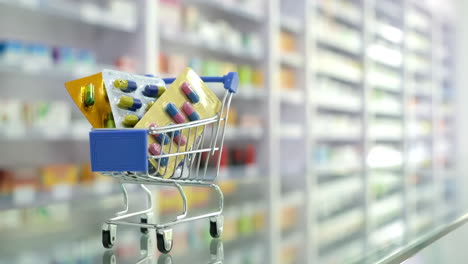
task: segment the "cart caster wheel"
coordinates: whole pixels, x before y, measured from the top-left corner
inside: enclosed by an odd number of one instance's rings
[[[108,224],[103,224],[102,231],[102,243],[104,247],[109,249],[112,248],[114,244],[116,239],[116,235],[117,227],[116,225]]]
[[[170,252],[172,248],[173,244],[172,235],[172,229],[169,229],[165,230],[157,230],[156,236],[157,238],[157,247],[160,252],[165,254]]]
[[[145,224],[149,223],[148,222],[148,217],[146,216],[142,216],[140,219],[140,223]],[[141,233],[144,234],[148,234],[149,231],[148,228],[144,227],[141,227],[140,230]]]
[[[218,238],[221,236],[223,229],[223,220],[224,220],[223,216],[219,215],[220,216],[212,217],[210,219],[210,234],[212,238]]]
[[[168,254],[161,254],[158,258],[157,264],[171,264],[173,263],[172,256]]]
[[[102,262],[104,264],[116,264],[116,257],[113,251],[109,250],[108,250],[104,252]]]

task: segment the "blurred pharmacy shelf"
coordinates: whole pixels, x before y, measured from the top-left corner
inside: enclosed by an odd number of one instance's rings
[[[238,71],[240,76],[239,93],[235,95],[226,136],[227,163],[221,170],[221,184],[228,194],[251,186],[264,199],[263,214],[268,220],[260,233],[248,234],[249,224],[235,231],[245,235],[238,237],[228,233],[226,240],[242,244],[261,233],[269,241],[262,255],[267,257],[266,263],[355,263],[368,251],[382,255],[403,240],[408,240],[456,214],[460,207],[460,196],[455,190],[460,181],[457,173],[457,136],[454,38],[456,31],[452,20],[416,0],[297,0],[293,5],[287,0],[256,0],[250,1],[206,0],[110,1],[100,5],[87,1],[29,0],[0,0],[1,12],[28,17],[30,31],[22,30],[19,22],[4,36],[17,47],[16,39],[31,41],[20,45],[28,47],[35,43],[46,43],[47,58],[33,55],[25,48],[18,59],[15,48],[12,53],[14,63],[0,52],[0,74],[8,87],[14,86],[10,80],[21,79],[22,85],[33,87],[42,79],[60,83],[108,68],[173,76],[189,65],[201,75],[221,75],[229,71]],[[42,163],[81,162],[82,156],[87,159],[87,127],[52,133],[35,131],[27,121],[26,133],[17,133],[11,125],[1,126],[1,153],[9,156],[2,160],[2,167],[37,166],[34,161]],[[39,193],[37,198],[21,205],[10,202],[0,204],[0,212],[17,208],[39,207],[81,199],[103,200],[102,196],[85,187],[73,187],[68,197],[55,197],[52,192]],[[258,209],[259,197],[250,197],[228,200],[226,218],[237,219]],[[92,56],[81,62],[78,54],[73,59],[75,66],[67,65],[68,60],[55,60],[50,56],[57,45],[67,51],[70,44]],[[19,89],[7,88],[9,96],[26,101],[34,101],[37,94],[27,95]],[[63,32],[73,32],[74,24],[83,24],[87,31],[78,38]],[[46,19],[51,31],[58,36],[57,43],[50,43],[53,36],[41,34],[48,29],[40,25]],[[249,164],[240,164],[233,152],[249,156]],[[298,194],[303,198],[293,206],[282,206]],[[285,224],[284,217],[289,212],[296,220]],[[24,154],[20,150],[30,146],[34,151]],[[215,87],[216,94],[222,95],[223,88]],[[70,21],[60,26],[57,19]],[[76,120],[72,113],[67,124]],[[8,26],[12,21],[1,21]],[[299,252],[300,245],[307,245]]]
[[[263,23],[264,19],[264,14],[260,13],[258,10],[254,10],[250,9],[248,5],[243,6],[227,2],[223,2],[210,0],[188,0],[184,2],[190,4],[195,4],[215,9],[217,11],[222,12],[222,14],[226,14],[235,16],[239,19],[246,19],[252,22]]]
[[[298,17],[292,16],[282,16],[280,19],[281,28],[289,32],[296,33],[294,34],[298,34],[302,33],[303,27],[302,23],[301,25],[301,21]]]
[[[19,65],[10,65],[6,63],[0,63],[0,74],[20,75],[24,76],[28,76],[36,78],[56,79],[61,80],[66,80],[79,78],[79,77],[93,74],[103,69],[114,69],[116,66],[108,65],[96,65],[92,67],[77,67],[73,68],[55,67],[54,66],[48,67],[37,66],[33,68]]]
[[[63,2],[54,0],[22,0],[18,1],[12,0],[0,0],[0,5],[7,7],[21,8],[36,13],[40,13],[61,18],[99,26],[119,31],[134,32],[137,27],[136,5],[131,2],[123,2],[113,5],[109,8],[105,9],[96,4],[88,2],[83,3],[79,3],[71,1],[67,1]]]
[[[114,197],[121,195],[121,189],[113,185],[109,185],[109,182],[103,182],[101,183],[97,183],[93,185],[69,186],[58,186],[50,190],[30,193],[26,196],[26,190],[22,190],[20,189],[14,193],[10,199],[0,199],[0,211],[18,209],[40,207],[55,204],[71,202],[84,202],[111,196]]]
[[[205,42],[196,35],[169,33],[162,33],[161,36],[161,41],[165,41],[170,45],[177,45],[184,46],[190,48],[197,48],[205,51],[210,53],[210,54],[224,57],[228,57],[232,59],[237,59],[247,61],[259,62],[262,58],[262,55],[258,53],[253,53],[245,50],[232,48],[232,47],[224,45],[221,43],[216,44]]]

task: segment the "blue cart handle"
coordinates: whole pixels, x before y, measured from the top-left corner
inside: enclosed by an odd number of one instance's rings
[[[226,89],[231,93],[236,93],[238,89],[239,80],[238,73],[236,72],[229,72],[229,73],[221,77],[216,76],[214,77],[209,76],[201,77],[202,81],[210,83],[223,83],[225,89]],[[170,84],[174,82],[175,78],[163,78],[163,79],[166,84]]]

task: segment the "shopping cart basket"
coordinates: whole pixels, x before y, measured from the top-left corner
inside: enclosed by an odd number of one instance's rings
[[[145,129],[95,129],[90,132],[91,165],[93,170],[118,179],[123,193],[124,203],[124,210],[116,213],[115,217],[109,219],[102,225],[102,242],[104,247],[111,248],[116,240],[117,225],[122,225],[140,227],[141,232],[147,233],[149,229],[156,229],[157,248],[163,253],[168,253],[172,248],[172,226],[181,223],[209,217],[209,230],[212,237],[217,238],[221,235],[223,228],[223,218],[221,214],[223,210],[223,194],[218,185],[214,183],[218,175],[225,131],[232,95],[237,92],[238,80],[237,73],[232,72],[222,77],[201,77],[203,81],[209,83],[223,83],[225,90],[220,111],[213,117],[181,124]],[[182,213],[171,222],[156,224],[153,219],[153,201],[152,192],[144,185],[162,185],[175,187],[180,194],[183,202]],[[187,197],[182,186],[192,186],[212,188],[219,197],[219,207],[217,211],[188,217]],[[129,200],[125,184],[139,184],[146,195],[147,201],[147,209],[129,213]],[[170,137],[169,154],[162,153],[156,156],[149,154],[147,148],[147,135],[161,134]],[[187,142],[183,147],[173,143],[176,131],[186,130],[188,141],[191,133],[197,134],[201,131],[200,136],[193,137],[193,142]],[[167,169],[161,171],[161,161],[170,157],[176,159],[173,175],[166,175]],[[208,166],[211,157],[215,164],[214,174],[207,176]],[[140,216],[140,222],[130,222],[128,218]],[[168,84],[174,82],[175,78],[168,78],[163,80]],[[156,167],[149,164],[150,158],[155,161]],[[174,148],[177,152],[170,151]]]

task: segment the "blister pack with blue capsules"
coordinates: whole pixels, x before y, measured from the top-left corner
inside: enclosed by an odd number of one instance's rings
[[[156,100],[166,91],[166,86],[163,80],[160,78],[152,76],[145,76],[112,70],[104,70],[102,73],[104,84],[112,111],[116,127],[119,128],[133,128],[143,116],[151,107]]]

